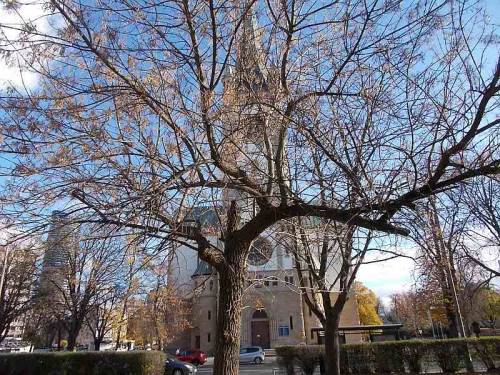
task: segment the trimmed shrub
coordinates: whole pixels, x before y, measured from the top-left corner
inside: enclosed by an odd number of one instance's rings
[[[412,340],[342,345],[340,351],[340,362],[342,374],[358,375],[379,373],[384,374],[400,374],[408,371],[415,374],[420,373],[424,370],[423,366],[428,362],[437,364],[441,369],[443,373],[451,374],[463,369],[473,372],[472,364],[469,355],[483,362],[488,371],[496,371],[495,363],[500,357],[500,337],[486,337],[477,339],[420,340]],[[311,374],[320,362],[324,362],[324,346],[292,346],[280,347],[276,349],[279,366],[287,370],[287,375],[294,374],[293,366],[299,366],[305,374]]]
[[[406,341],[406,344],[403,348],[402,355],[405,363],[410,373],[417,374],[421,373],[423,369],[423,361],[424,357],[427,353],[426,347],[424,342],[420,340],[415,340],[411,341]]]
[[[487,337],[479,339],[469,339],[468,342],[471,348],[473,349],[472,354],[474,358],[482,362],[488,372],[495,372],[498,370],[495,364],[496,357],[500,356],[500,339],[493,337]]]
[[[313,375],[315,370],[319,365],[324,353],[319,346],[299,346],[296,350],[295,362],[305,375]]]
[[[345,347],[345,345],[342,345],[340,351],[340,368],[341,374],[350,374],[351,372],[349,364],[348,357]]]
[[[276,348],[277,362],[279,367],[285,369],[286,375],[294,375],[294,368],[296,353],[296,346],[282,346]]]
[[[369,344],[351,344],[343,345],[343,350],[341,350],[341,356],[345,355],[347,361],[348,369],[349,367],[348,373],[357,375],[366,374],[374,374],[374,356],[373,345]]]
[[[397,343],[399,342],[382,342],[375,345],[373,345],[373,354],[375,362],[375,372],[378,373],[388,374],[393,373],[404,373],[405,371],[404,361],[405,357],[405,347]]]
[[[434,340],[426,342],[426,346],[433,355],[438,365],[441,369],[443,373],[452,374],[457,372],[460,370],[468,367],[467,363],[468,355],[466,340],[454,339],[450,339],[446,340]]]
[[[164,353],[152,351],[134,351],[130,352],[80,352],[28,353],[0,354],[0,375],[120,375],[163,375],[165,370],[165,363],[166,357]]]

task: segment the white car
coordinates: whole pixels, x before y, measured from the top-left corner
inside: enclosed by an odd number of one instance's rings
[[[260,364],[264,361],[265,357],[265,353],[263,349],[260,347],[253,346],[255,347],[249,347],[241,348],[239,357],[240,363],[245,363],[252,362],[256,364]]]

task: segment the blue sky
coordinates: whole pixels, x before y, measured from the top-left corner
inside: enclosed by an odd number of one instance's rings
[[[360,270],[358,279],[370,288],[374,290],[377,295],[386,301],[391,294],[407,290],[410,288],[413,282],[412,275],[414,264],[412,260],[405,258],[400,258],[380,263],[376,263],[363,266]],[[19,70],[13,67],[8,67],[0,61],[0,90],[4,82],[8,80],[18,85],[25,84],[31,87],[36,87],[37,81],[36,76],[32,74],[19,75]],[[42,7],[33,1],[31,5],[23,7],[22,16],[34,20],[42,31],[47,31],[49,27],[48,23],[42,18],[38,18],[43,12]],[[486,8],[491,17],[491,23],[500,28],[500,0],[485,0]],[[2,8],[0,8],[0,15],[1,23],[15,22],[17,16],[7,12]],[[491,50],[492,56],[498,55],[499,51]],[[404,250],[407,254],[413,251],[409,248]],[[0,158],[0,167],[3,161]]]

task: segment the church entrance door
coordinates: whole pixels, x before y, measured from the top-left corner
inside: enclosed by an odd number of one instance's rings
[[[251,326],[252,346],[259,346],[265,349],[270,348],[270,339],[269,324],[269,320],[265,311],[263,310],[258,310],[254,312],[252,317]]]

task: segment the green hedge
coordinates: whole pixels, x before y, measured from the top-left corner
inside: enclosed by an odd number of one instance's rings
[[[26,353],[0,354],[0,375],[128,375],[132,374],[137,375],[163,375],[165,370],[165,363],[166,357],[164,353],[155,351],[133,351],[131,352],[77,352],[73,353],[65,352],[41,353]]]
[[[396,341],[341,345],[341,373],[350,375],[373,374],[383,374],[420,373],[429,365],[437,365],[443,373],[455,373],[463,369],[473,371],[472,362],[481,363],[489,372],[496,372],[495,364],[500,358],[500,337],[486,337],[477,339],[419,340]],[[290,375],[294,373],[294,366],[298,367],[306,374],[312,374],[324,359],[324,347],[316,345],[303,346],[285,346],[276,348],[278,364]]]

